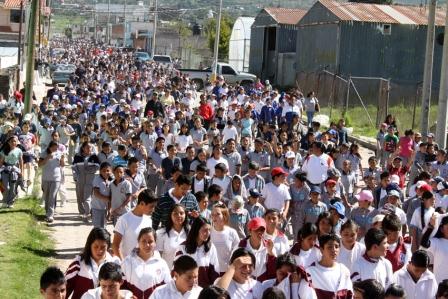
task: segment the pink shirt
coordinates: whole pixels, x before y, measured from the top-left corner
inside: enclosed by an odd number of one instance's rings
[[[414,142],[411,138],[404,136],[402,137],[401,137],[399,141],[400,151],[399,155],[407,158],[411,157],[413,148],[414,146]]]

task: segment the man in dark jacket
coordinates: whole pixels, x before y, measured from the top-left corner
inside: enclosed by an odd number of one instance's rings
[[[165,116],[165,111],[162,103],[159,101],[158,94],[157,92],[154,92],[151,98],[147,103],[145,108],[144,115],[147,116],[149,111],[152,111],[154,116],[154,118],[160,117],[164,118]]]

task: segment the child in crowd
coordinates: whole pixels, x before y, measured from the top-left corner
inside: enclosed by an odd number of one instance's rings
[[[53,267],[48,267],[41,276],[40,281],[40,293],[44,299],[66,299],[66,280],[63,272],[59,268]]]
[[[358,260],[365,252],[365,245],[357,241],[359,228],[357,224],[352,220],[347,220],[341,227],[341,243],[340,252],[337,261],[344,264],[351,272],[354,261]]]
[[[209,208],[208,210],[209,202],[208,197],[206,193],[202,191],[200,191],[195,193],[196,200],[197,200],[199,208],[199,212],[201,216],[207,219],[210,219],[211,214],[211,210]]]
[[[235,196],[230,204],[232,206],[229,210],[230,217],[229,220],[229,226],[237,231],[238,235],[243,240],[246,236],[246,226],[250,219],[249,213],[244,207],[244,199],[240,196]]]
[[[107,214],[111,201],[110,186],[113,180],[112,175],[112,170],[111,165],[107,162],[103,162],[100,166],[100,173],[95,176],[93,183],[92,206],[91,204],[92,212],[92,223],[94,227],[100,227],[105,228],[107,221]]]
[[[115,180],[110,184],[111,202],[110,213],[114,226],[117,222],[118,218],[130,210],[130,204],[132,197],[132,187],[130,182],[124,178],[125,171],[124,166],[118,165],[114,167],[114,174]]]
[[[306,268],[312,264],[319,261],[321,257],[321,254],[316,243],[318,231],[316,225],[311,223],[306,223],[299,232],[297,238],[297,242],[291,247],[290,252],[295,260],[295,264],[300,267]]]
[[[245,209],[249,212],[249,216],[250,218],[263,217],[265,213],[265,208],[259,202],[260,197],[261,195],[259,191],[255,188],[253,188],[249,190],[249,195],[248,200],[245,205]]]

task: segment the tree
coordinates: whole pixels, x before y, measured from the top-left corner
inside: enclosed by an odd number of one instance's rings
[[[219,42],[218,46],[219,58],[222,59],[228,59],[229,43],[230,37],[234,21],[235,20],[228,15],[223,13],[221,20],[221,24]],[[204,28],[207,37],[209,49],[213,52],[214,51],[214,47],[216,32],[216,19],[214,18],[208,20],[205,25]]]

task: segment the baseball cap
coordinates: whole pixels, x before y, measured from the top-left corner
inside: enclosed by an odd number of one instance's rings
[[[336,210],[338,214],[339,214],[342,219],[345,218],[345,209],[344,205],[340,202],[335,202],[334,204],[330,205],[330,210],[332,209]]]
[[[445,180],[440,176],[436,176],[432,178],[431,179],[430,181],[432,182],[436,182],[437,184]]]
[[[256,230],[262,227],[265,228],[266,228],[266,223],[264,219],[260,217],[255,217],[248,222],[247,226],[248,230]]]
[[[310,188],[310,193],[314,193],[312,192],[316,193],[321,194],[321,188],[318,186],[312,185]]]
[[[395,174],[391,176],[390,179],[391,183],[399,184],[400,183],[400,179],[398,175]]]
[[[287,151],[285,154],[285,158],[287,159],[291,158],[295,158],[295,153],[291,151]]]
[[[355,195],[355,198],[359,201],[367,201],[372,202],[373,200],[373,196],[371,191],[367,190],[362,190],[361,192]]]
[[[432,138],[434,138],[434,134],[433,133],[429,133],[428,132],[427,137]]]
[[[390,190],[388,193],[388,196],[394,196],[400,198],[400,193],[396,190],[392,189],[394,190]]]
[[[437,184],[437,190],[440,191],[448,189],[448,182],[444,181],[443,181]]]
[[[271,172],[271,176],[273,177],[281,175],[287,175],[288,173],[281,167],[276,167],[274,168],[273,168]]]
[[[432,192],[432,187],[428,184],[422,184],[424,185],[420,186],[419,190],[423,192],[427,191]]]
[[[338,183],[334,180],[330,179],[326,181],[326,186],[336,185]]]
[[[377,214],[377,215],[373,217],[372,222],[372,223],[381,222],[382,222],[385,216],[384,214]]]
[[[327,176],[330,177],[340,177],[341,175],[340,171],[338,169],[334,168],[330,168],[327,172]]]
[[[258,190],[258,189],[255,188],[251,188],[249,191],[250,196],[253,197],[260,197],[261,194],[260,193]]]

